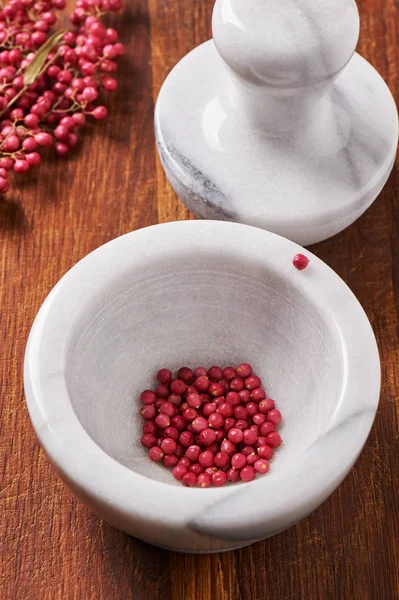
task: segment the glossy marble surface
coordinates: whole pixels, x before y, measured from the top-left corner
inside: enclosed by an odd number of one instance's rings
[[[30,416],[43,448],[65,482],[80,499],[111,524],[154,545],[187,552],[215,552],[244,546],[285,529],[309,514],[329,496],[350,470],[368,437],[378,403],[380,387],[380,367],[376,341],[364,311],[347,286],[327,265],[309,253],[311,264],[301,273],[292,266],[293,256],[302,250],[295,243],[262,230],[239,224],[208,221],[183,221],[141,229],[109,242],[83,259],[59,281],[39,311],[30,335],[25,357],[25,391]],[[284,417],[281,432],[284,442],[273,460],[270,473],[254,482],[207,489],[181,487],[163,467],[151,462],[139,442],[141,427],[139,393],[151,383],[160,365],[174,369],[182,364],[235,364],[247,359],[265,382],[268,393],[276,399]],[[271,497],[279,501],[264,502]]]
[[[155,117],[157,144],[163,166],[172,185],[185,204],[199,217],[237,221],[265,228],[305,245],[325,239],[341,231],[361,215],[375,199],[384,185],[393,166],[398,140],[397,110],[389,89],[373,67],[358,55],[352,55],[357,42],[359,24],[356,6],[352,0],[323,0],[316,4],[307,0],[280,2],[217,0],[213,20],[214,41],[208,41],[187,55],[170,73],[159,94]]]
[[[248,82],[274,88],[292,89],[309,86],[326,81],[340,72],[354,53],[359,35],[359,15],[355,2],[351,0],[309,0],[251,0],[244,2],[240,0],[217,0],[214,7],[212,29],[218,52],[231,69]]]

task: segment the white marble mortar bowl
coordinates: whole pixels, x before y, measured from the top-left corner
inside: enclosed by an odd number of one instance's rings
[[[289,527],[316,509],[337,487],[354,464],[368,436],[377,409],[380,387],[380,366],[376,342],[367,317],[351,291],[333,271],[314,255],[307,270],[300,272],[293,267],[292,258],[301,248],[289,240],[247,225],[213,221],[181,221],[138,230],[107,243],[83,259],[62,278],[46,299],[36,318],[28,342],[25,361],[25,392],[30,415],[41,445],[63,480],[89,507],[114,526],[149,543],[174,550],[199,553],[233,549],[273,535]],[[220,488],[185,488],[173,479],[170,471],[150,461],[140,443],[141,425],[139,393],[155,383],[155,372],[161,367],[235,364],[250,361],[284,416],[281,432],[284,442],[272,460],[270,472],[249,483],[230,484]]]

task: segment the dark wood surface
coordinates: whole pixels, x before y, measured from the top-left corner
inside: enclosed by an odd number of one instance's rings
[[[369,440],[355,468],[331,498],[306,520],[278,536],[240,551],[210,556],[186,556],[155,549],[108,526],[79,503],[57,477],[37,443],[25,407],[22,382],[23,353],[30,326],[44,298],[60,277],[79,259],[108,240],[134,229],[155,223],[190,217],[168,184],[156,156],[153,129],[153,106],[164,76],[185,53],[209,37],[213,0],[128,0],[123,16],[112,19],[128,49],[120,72],[118,93],[110,100],[111,118],[87,130],[82,147],[69,161],[49,160],[34,174],[19,177],[6,199],[0,199],[0,386],[0,600],[259,600],[391,600],[399,598],[399,433],[398,429],[399,355],[398,325],[399,261],[399,186],[397,166],[380,198],[355,225],[334,238],[313,248],[350,286],[363,305],[373,325],[381,351],[383,383],[380,408]],[[398,100],[398,67],[399,3],[395,0],[360,0],[362,30],[359,50],[381,73]]]

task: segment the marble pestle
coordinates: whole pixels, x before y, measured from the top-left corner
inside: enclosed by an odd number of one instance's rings
[[[363,214],[381,191],[393,166],[398,140],[398,122],[396,106],[386,84],[372,66],[355,52],[359,34],[359,16],[354,0],[267,0],[216,0],[213,15],[213,39],[196,48],[180,61],[166,79],[158,98],[155,117],[157,144],[163,166],[172,185],[185,204],[199,217],[238,221],[270,230],[305,245],[326,239],[342,230]]]

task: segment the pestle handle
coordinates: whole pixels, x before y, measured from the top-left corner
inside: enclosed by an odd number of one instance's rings
[[[216,0],[213,15],[213,36],[216,47],[222,59],[238,77],[251,84],[280,89],[304,88],[332,80],[336,77],[351,59],[357,44],[359,33],[359,14],[354,0]]]

